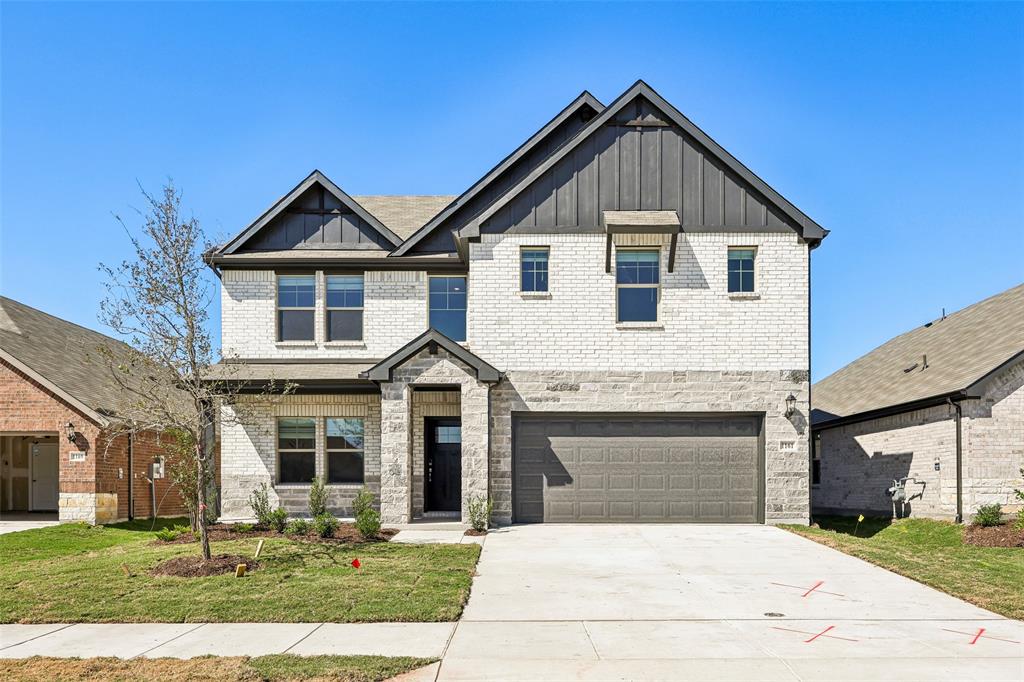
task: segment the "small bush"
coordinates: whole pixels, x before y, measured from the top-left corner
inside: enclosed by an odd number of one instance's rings
[[[489,526],[489,522],[493,506],[493,502],[488,498],[481,496],[477,496],[470,499],[468,503],[468,513],[471,527],[476,531],[485,531]]]
[[[272,511],[269,499],[269,489],[266,483],[262,482],[260,487],[252,491],[249,497],[249,504],[257,521],[257,525],[265,528],[270,527]]]
[[[294,519],[288,523],[285,529],[285,533],[289,535],[297,535],[302,536],[308,534],[311,526],[310,522],[304,519]]]
[[[179,534],[192,533],[191,526],[182,524],[177,524],[173,526],[173,530],[177,531]]]
[[[1024,530],[1024,489],[1014,488],[1014,494],[1021,506],[1017,513],[1017,519],[1015,524],[1018,529]],[[1019,471],[1021,478],[1024,478],[1024,466]]]
[[[164,528],[155,532],[155,537],[159,540],[167,542],[171,542],[177,539],[181,534],[181,532],[175,528]]]
[[[233,531],[239,533],[251,533],[254,529],[254,525],[249,523],[236,523],[233,527]]]
[[[365,487],[360,490],[353,502],[354,524],[357,530],[364,539],[376,538],[381,529],[380,516],[379,512],[373,507],[374,497],[372,492]]]
[[[283,533],[288,523],[288,511],[279,507],[270,513],[269,525],[273,530],[279,533]]]
[[[326,488],[323,482],[319,477],[315,477],[312,481],[308,496],[308,504],[310,516],[314,518],[328,514],[327,505],[327,493]]]
[[[993,503],[980,506],[974,517],[974,525],[986,527],[1002,525],[1002,508],[1000,503]]]
[[[325,514],[315,518],[313,522],[314,529],[317,535],[322,538],[329,538],[333,536],[339,525],[338,521],[333,515]]]

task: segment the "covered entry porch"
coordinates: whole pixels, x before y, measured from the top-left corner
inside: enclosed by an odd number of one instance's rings
[[[57,432],[0,432],[0,514],[6,519],[14,514],[25,515],[39,513],[56,515],[59,504],[59,444]]]

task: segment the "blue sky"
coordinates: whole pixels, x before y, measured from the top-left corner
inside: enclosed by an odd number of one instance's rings
[[[126,238],[111,215],[140,206],[137,182],[153,190],[171,176],[212,237],[225,237],[240,229],[315,167],[351,193],[460,193],[585,88],[607,103],[641,77],[732,153],[832,233],[813,257],[813,378],[820,379],[896,334],[1024,281],[1024,7],[1018,4],[581,4],[2,4],[0,288],[6,295],[93,328],[103,290],[96,264],[126,256]]]

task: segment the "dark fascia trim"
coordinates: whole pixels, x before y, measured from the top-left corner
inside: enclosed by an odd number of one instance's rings
[[[958,401],[974,397],[963,390],[957,390],[938,395],[854,414],[834,418],[811,424],[812,431],[816,432],[847,425],[862,422],[935,406],[945,404],[950,400]]]
[[[980,397],[982,385],[994,376],[1020,361],[1024,361],[1024,350],[1021,350],[1010,357],[1006,360],[971,383],[964,391],[972,397]]]
[[[368,370],[360,374],[360,377],[379,382],[387,382],[392,381],[394,368],[406,361],[413,355],[424,348],[434,344],[444,349],[449,353],[475,370],[477,379],[486,383],[495,383],[501,379],[501,373],[495,368],[461,345],[434,329],[430,329],[425,332]]]
[[[479,215],[465,237],[477,236],[480,225],[518,195],[544,173],[549,170],[601,126],[608,122],[614,115],[638,96],[643,96],[660,109],[677,125],[694,138],[698,143],[724,163],[727,167],[778,207],[799,226],[802,238],[822,240],[828,232],[792,204],[728,152],[663,98],[641,79],[635,83],[591,121],[567,144],[563,146]]]
[[[233,364],[246,365],[269,364],[277,365],[281,364],[286,365],[293,364],[297,365],[310,364],[367,364],[376,363],[381,360],[373,358],[368,359],[358,358],[226,358],[221,360],[219,364]]]
[[[416,244],[432,232],[457,210],[462,207],[482,191],[502,173],[528,153],[547,135],[577,112],[584,106],[588,106],[599,115],[605,106],[587,91],[583,91],[578,97],[520,146],[502,160],[447,207],[412,235],[390,255],[398,257],[404,255]]]
[[[350,382],[322,380],[308,380],[304,381],[291,381],[293,389],[289,394],[301,395],[320,394],[374,394],[379,393],[379,387],[376,383],[369,381],[354,381]],[[251,380],[247,382],[237,382],[235,386],[237,394],[242,395],[271,393],[282,393],[282,382],[276,382],[273,386],[265,382]],[[223,382],[230,385],[234,382]]]
[[[293,258],[270,259],[264,258],[248,258],[236,256],[225,257],[211,256],[208,260],[209,264],[223,270],[234,269],[268,269],[272,270],[314,268],[322,269],[337,268],[372,270],[409,270],[436,269],[466,271],[467,265],[456,256],[452,255],[434,258],[413,260],[381,258],[369,259],[345,259],[329,257]]]
[[[401,239],[320,171],[314,170],[288,193],[276,202],[251,224],[212,254],[209,262],[213,264],[217,256],[235,253],[238,248],[290,205],[298,197],[315,184],[320,184],[337,199],[351,209],[389,241],[393,248],[402,243]]]

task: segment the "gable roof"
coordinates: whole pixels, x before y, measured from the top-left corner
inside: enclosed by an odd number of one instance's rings
[[[501,375],[499,371],[463,346],[434,329],[428,330],[369,369],[363,372],[359,376],[370,380],[387,382],[392,380],[392,373],[395,368],[423,349],[432,345],[443,348],[449,353],[473,369],[478,380],[490,383],[500,381]]]
[[[456,199],[457,195],[355,195],[351,197],[403,240],[407,239]]]
[[[503,159],[441,212],[436,215],[407,239],[392,255],[397,256],[405,255],[410,249],[434,231],[448,218],[482,192],[500,176],[533,149],[566,121],[582,109],[588,108],[599,114],[605,106],[587,91],[583,91],[579,96],[514,151]]]
[[[376,217],[370,213],[357,201],[342,190],[319,170],[314,171],[246,228],[230,240],[213,252],[218,255],[232,254],[286,209],[307,190],[318,184],[372,227],[395,247],[403,241],[397,234],[387,227]]]
[[[119,403],[121,392],[98,348],[103,346],[116,355],[130,353],[130,347],[117,340],[5,297],[0,297],[0,357],[21,372],[53,393],[101,426],[110,424],[108,417]]]
[[[887,408],[960,393],[971,394],[976,385],[1010,363],[1024,359],[1024,283],[894,338],[812,386],[812,421],[816,426]]]
[[[639,97],[645,98],[728,168],[762,195],[800,228],[802,237],[811,240],[821,240],[829,233],[787,200],[734,157],[676,109],[642,80],[638,81],[590,121],[570,142],[559,149],[479,215],[472,226],[463,232],[460,237],[479,237],[479,226],[525,190],[536,180],[553,167],[608,122],[625,107]]]

